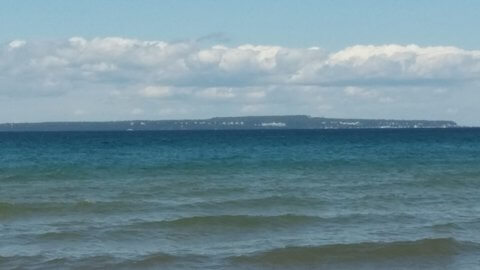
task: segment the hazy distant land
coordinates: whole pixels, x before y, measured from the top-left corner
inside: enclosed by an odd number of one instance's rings
[[[453,128],[459,126],[453,121],[407,120],[364,119],[347,119],[316,117],[312,117],[304,115],[288,115],[286,116],[257,116],[235,117],[217,117],[208,119],[186,120],[145,120],[123,121],[89,122],[53,122],[31,123],[10,123],[0,124],[0,131],[125,131],[148,130],[229,130],[252,129],[334,129],[385,128]]]

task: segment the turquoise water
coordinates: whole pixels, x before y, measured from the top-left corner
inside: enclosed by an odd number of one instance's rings
[[[480,129],[416,129],[412,130],[209,131],[17,133],[0,133],[0,269],[480,269]]]

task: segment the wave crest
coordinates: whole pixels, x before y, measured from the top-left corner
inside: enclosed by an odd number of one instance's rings
[[[359,261],[373,261],[419,257],[437,257],[452,256],[467,248],[473,248],[478,249],[478,246],[470,243],[460,242],[452,238],[438,238],[434,239],[424,239],[415,241],[381,242],[371,242],[348,244],[337,244],[317,246],[295,246],[275,249],[258,253],[252,255],[248,255],[233,257],[232,260],[239,263],[245,263],[276,264],[280,265],[287,264],[330,263],[336,262]]]
[[[239,215],[229,215],[207,216],[197,216],[181,218],[173,220],[145,222],[131,225],[135,227],[148,228],[164,227],[185,228],[199,227],[204,228],[208,228],[216,226],[228,227],[245,228],[265,227],[272,226],[281,227],[306,224],[314,222],[319,220],[319,218],[311,216],[285,214],[287,215],[271,216],[261,216]]]
[[[55,215],[66,213],[83,213],[102,214],[123,211],[135,210],[135,205],[130,203],[118,201],[77,201],[75,202],[42,202],[20,203],[16,203],[0,202],[0,220],[14,217],[18,217],[34,215],[50,214]]]

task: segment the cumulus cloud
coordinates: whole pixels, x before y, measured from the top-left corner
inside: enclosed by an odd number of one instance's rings
[[[140,91],[140,95],[144,96],[145,97],[159,98],[171,96],[172,94],[172,92],[169,87],[159,86],[148,86],[146,87]]]
[[[15,41],[11,41],[8,45],[10,49],[14,49],[19,48],[25,45],[26,43],[26,41],[22,40],[13,40]]]
[[[139,108],[135,108],[131,110],[131,114],[136,115],[140,115],[144,114],[144,110]]]
[[[480,51],[443,46],[423,47],[415,45],[357,45],[334,52],[328,52],[318,47],[302,48],[291,48],[269,45],[245,45],[229,47],[222,45],[204,46],[203,42],[186,42],[172,43],[161,41],[150,41],[113,37],[87,39],[80,37],[74,37],[67,40],[53,41],[30,41],[16,40],[0,45],[0,97],[19,99],[54,96],[74,100],[97,100],[99,106],[125,106],[125,115],[156,110],[144,110],[143,106],[156,107],[162,102],[162,108],[155,111],[170,112],[171,108],[194,113],[196,105],[203,104],[202,113],[222,115],[226,109],[214,102],[228,102],[235,110],[226,114],[252,112],[293,113],[333,111],[352,102],[358,102],[360,109],[365,103],[398,104],[398,112],[408,104],[419,104],[435,95],[437,106],[449,105],[441,103],[455,89],[466,89],[458,96],[476,95],[474,91],[480,80]],[[338,109],[335,114],[342,116],[360,112]],[[460,96],[456,105],[447,107],[457,107],[461,104]],[[440,93],[437,89],[447,89]]]
[[[198,91],[197,94],[200,97],[202,97],[210,99],[227,99],[234,98],[235,96],[233,89],[229,88],[220,88],[215,87],[211,88],[207,88],[203,90]]]
[[[355,46],[330,54],[326,60],[312,65],[306,65],[299,70],[294,78],[295,82],[301,83],[318,84],[343,85],[392,85],[399,84],[422,85],[431,85],[440,83],[470,80],[478,80],[480,73],[480,51],[468,51],[453,47],[421,47],[414,45],[403,46],[399,45],[386,45],[384,46]]]
[[[272,46],[243,45],[236,47],[217,45],[202,49],[197,43],[169,43],[161,41],[145,41],[112,37],[87,40],[78,36],[63,42],[50,42],[28,44],[24,41],[16,40],[5,45],[1,56],[2,70],[6,71],[12,81],[18,76],[23,76],[27,73],[39,80],[52,76],[65,80],[77,80],[85,83],[103,81],[111,83],[156,84],[171,86],[211,87],[269,85],[345,85],[349,86],[404,83],[409,84],[424,84],[429,81],[442,81],[477,80],[480,75],[480,51],[468,51],[453,47],[420,47],[415,45],[353,46],[330,54],[316,47],[301,49]]]

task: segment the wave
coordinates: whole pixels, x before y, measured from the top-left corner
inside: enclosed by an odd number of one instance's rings
[[[174,255],[166,253],[160,252],[147,255],[138,257],[133,259],[126,260],[120,263],[117,263],[113,269],[158,269],[155,267],[159,266],[171,264],[178,262],[181,262],[182,264],[189,263],[195,264],[199,262],[205,261],[207,258],[201,255]]]
[[[464,229],[462,228],[464,227],[460,224],[459,224],[451,222],[448,223],[434,224],[430,226],[427,226],[427,228],[429,228],[435,231],[442,232],[448,232],[458,230]]]
[[[205,257],[200,255],[185,255],[179,256],[161,252],[157,252],[151,254],[129,258],[112,256],[107,254],[92,256],[68,257],[49,258],[42,256],[18,256],[4,257],[0,256],[0,269],[20,269],[29,268],[29,266],[35,265],[35,269],[158,269],[156,267],[170,265],[177,262],[196,264],[194,263],[205,261]]]
[[[1,256],[0,254],[0,269],[39,269],[37,265],[45,262],[46,260],[45,256],[39,255],[21,255],[5,256]]]
[[[60,167],[54,166],[53,167],[44,165],[46,166],[41,167],[33,166],[22,166],[14,168],[9,168],[7,172],[0,174],[0,180],[3,182],[9,182],[22,183],[34,181],[42,181],[69,180],[77,180],[88,179],[92,177],[96,172],[91,170],[87,168],[81,168],[77,166],[64,166]]]
[[[118,201],[78,201],[74,202],[38,202],[18,203],[0,202],[0,220],[4,219],[36,215],[46,215],[51,214],[55,215],[62,214],[70,214],[79,213],[84,214],[88,213],[97,214],[108,214],[116,212],[120,212],[138,209],[133,203]]]
[[[249,228],[256,228],[268,226],[282,227],[296,225],[301,225],[315,222],[321,220],[321,218],[310,216],[286,214],[287,215],[271,216],[262,216],[240,215],[229,215],[207,216],[200,216],[186,217],[172,220],[156,221],[150,221],[132,224],[130,226],[142,228],[171,227],[178,229],[181,228],[203,227],[208,228],[218,226],[226,227]]]
[[[292,196],[268,196],[270,197],[251,198],[228,200],[215,201],[203,202],[191,204],[185,204],[179,206],[186,207],[191,207],[202,208],[206,207],[225,208],[229,209],[234,208],[261,208],[276,207],[274,208],[283,207],[281,208],[290,207],[307,207],[309,208],[321,206],[324,202],[319,200],[319,199],[303,197],[303,198]]]
[[[69,231],[63,231],[58,232],[50,232],[42,233],[37,235],[38,240],[55,241],[68,241],[81,239],[81,238],[85,236],[81,232]]]
[[[460,242],[452,238],[435,238],[433,239],[424,239],[413,241],[383,242],[371,242],[347,244],[337,244],[317,246],[294,246],[274,249],[249,255],[231,257],[231,260],[237,263],[270,264],[280,265],[293,264],[332,263],[338,262],[373,261],[390,260],[410,258],[438,257],[453,256],[467,250],[480,250],[480,245],[467,242]]]
[[[175,256],[170,254],[164,253],[158,252],[160,253],[156,253],[144,256],[138,259],[129,261],[127,264],[134,266],[147,266],[159,264],[172,262],[176,260],[178,258]]]
[[[477,256],[480,251],[480,245],[475,243],[458,241],[452,238],[436,238],[411,241],[386,242],[373,242],[346,244],[336,244],[316,246],[294,246],[274,249],[245,255],[219,258],[197,254],[174,254],[159,252],[132,257],[117,256],[110,254],[100,254],[93,256],[67,257],[49,258],[42,256],[24,256],[0,257],[0,269],[29,269],[32,265],[36,269],[157,269],[163,267],[183,269],[187,266],[192,266],[192,269],[198,269],[200,265],[210,265],[214,259],[221,259],[218,263],[245,269],[253,268],[247,266],[257,266],[261,269],[275,269],[285,267],[295,269],[310,269],[314,266],[318,267],[324,265],[347,264],[355,265],[365,263],[369,264],[382,263],[400,263],[425,262],[440,259],[450,259],[457,255],[471,254]]]
[[[167,220],[148,221],[138,220],[121,228],[120,231],[126,228],[135,230],[154,229],[172,229],[176,230],[187,229],[211,229],[212,227],[228,229],[269,229],[276,230],[293,228],[298,227],[330,225],[358,224],[361,223],[371,223],[372,220],[386,222],[392,221],[397,222],[401,220],[414,218],[408,215],[389,215],[367,214],[351,214],[336,216],[319,216],[296,214],[289,213],[280,215],[213,215],[182,217],[177,219]]]
[[[99,269],[110,268],[121,260],[113,256],[109,255],[98,255],[94,256],[74,257],[62,257],[51,259],[45,260],[35,263],[42,269]]]

